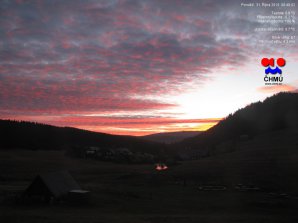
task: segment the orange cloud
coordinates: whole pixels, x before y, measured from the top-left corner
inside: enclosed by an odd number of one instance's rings
[[[57,126],[66,126],[78,128],[92,131],[123,135],[133,135],[137,136],[144,135],[161,132],[186,131],[204,131],[217,124],[222,118],[196,119],[182,119],[170,118],[156,117],[152,118],[148,117],[111,117],[77,116],[21,116],[13,116],[3,117],[2,118],[0,114],[0,118],[30,121],[44,123]]]
[[[296,89],[295,87],[290,85],[284,84],[285,85],[280,85],[266,86],[260,87],[257,89],[259,92],[266,93],[276,93],[280,92],[295,91]]]
[[[156,126],[158,125],[145,124],[139,125],[117,126],[110,126],[112,127],[104,126],[97,126],[93,125],[85,126],[73,126],[75,127],[92,131],[99,132],[110,133],[108,134],[124,135],[141,136],[151,134],[163,132],[189,131],[205,131],[218,123],[211,122],[209,123],[186,123],[181,125],[173,124],[167,124]]]

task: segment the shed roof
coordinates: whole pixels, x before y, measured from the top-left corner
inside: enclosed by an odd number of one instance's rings
[[[33,192],[34,194],[34,190],[39,187],[43,187],[45,186],[51,194],[55,197],[60,197],[67,194],[69,191],[74,190],[81,190],[80,186],[78,184],[69,173],[68,171],[61,171],[57,172],[54,172],[43,174],[38,175],[26,191],[30,193],[29,191]]]

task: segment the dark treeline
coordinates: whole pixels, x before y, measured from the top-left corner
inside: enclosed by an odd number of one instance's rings
[[[130,149],[131,151],[146,152],[154,154],[157,154],[165,150],[165,145],[140,139],[136,137],[128,136],[120,136],[94,132],[68,127],[57,127],[49,125],[31,122],[10,120],[0,120],[0,133],[1,135],[0,148],[16,148],[36,150],[55,150],[66,149],[74,147],[82,147],[95,146],[107,148],[117,148],[121,147]]]
[[[230,140],[238,141],[242,138],[250,139],[257,135],[289,128],[298,128],[298,93],[280,93],[268,98],[262,102],[253,103],[243,108],[238,110],[221,121],[215,126],[211,128],[207,131],[197,136],[186,139],[180,143],[175,144],[176,148],[207,149],[213,148],[220,143]]]

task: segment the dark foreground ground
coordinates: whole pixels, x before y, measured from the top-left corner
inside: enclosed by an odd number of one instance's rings
[[[258,143],[263,149],[254,148],[232,153],[194,161],[183,162],[179,165],[171,166],[168,170],[161,172],[154,171],[154,165],[126,165],[109,163],[90,160],[75,159],[65,156],[63,151],[24,151],[20,150],[0,151],[0,222],[7,223],[11,222],[34,223],[82,222],[95,223],[105,222],[109,223],[120,222],[134,223],[167,222],[191,223],[196,222],[208,222],[212,223],[223,222],[231,223],[236,222],[270,223],[279,222],[298,222],[298,208],[297,159],[298,155],[296,142],[285,148],[283,144],[275,143],[270,145],[270,153],[265,143]],[[92,194],[89,204],[76,206],[65,203],[54,205],[20,205],[14,203],[14,197],[27,187],[35,176],[41,172],[55,171],[68,169],[84,190],[90,190]],[[224,185],[228,188],[224,191],[198,191],[198,185],[209,185]],[[262,189],[259,191],[237,191],[234,186],[239,183],[246,184],[254,184]]]

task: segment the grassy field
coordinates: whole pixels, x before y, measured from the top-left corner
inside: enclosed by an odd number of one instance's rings
[[[64,151],[46,151],[4,150],[0,151],[0,222],[26,222],[30,223],[41,222],[85,222],[96,223],[105,222],[109,223],[118,222],[136,223],[163,222],[211,222],[245,222],[298,222],[298,185],[297,181],[298,165],[298,157],[297,144],[294,135],[287,138],[287,147],[283,137],[279,138],[271,135],[258,138],[240,145],[241,150],[230,153],[194,161],[183,162],[175,166],[170,166],[168,170],[159,173],[154,169],[154,165],[135,165],[117,164],[92,160],[76,159],[65,156]],[[89,205],[74,206],[64,203],[56,205],[18,205],[13,202],[13,197],[26,188],[37,174],[57,170],[69,170],[84,190],[90,190],[92,194]],[[228,188],[224,191],[202,191],[198,190],[198,185],[224,185]],[[237,191],[234,186],[239,183],[256,185],[262,189],[259,191]]]

